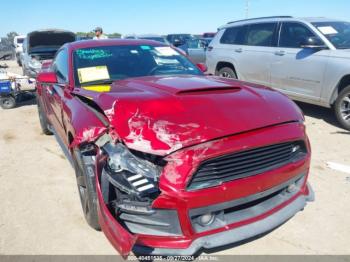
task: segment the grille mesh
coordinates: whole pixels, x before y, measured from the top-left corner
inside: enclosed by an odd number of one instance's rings
[[[304,142],[300,141],[295,142],[291,142],[271,145],[263,147],[235,153],[208,160],[202,163],[193,175],[188,187],[189,190],[193,190],[215,186],[230,181],[246,177],[255,175],[274,169],[291,162],[298,160],[306,155],[306,148]]]

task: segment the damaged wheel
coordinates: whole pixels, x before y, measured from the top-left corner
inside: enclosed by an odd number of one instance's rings
[[[96,230],[101,230],[98,220],[97,203],[97,199],[95,182],[95,178],[93,166],[93,162],[92,157],[88,156],[87,157],[83,157],[79,149],[74,149],[74,155],[73,159],[77,182],[78,190],[84,215],[87,222],[90,226]],[[86,162],[90,160],[90,163],[86,163]]]

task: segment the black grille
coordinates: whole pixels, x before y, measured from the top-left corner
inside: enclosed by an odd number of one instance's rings
[[[211,159],[202,163],[193,175],[188,187],[189,190],[194,190],[216,186],[226,182],[242,178],[259,174],[282,166],[286,164],[304,158],[307,152],[304,142],[300,141],[295,142],[281,143],[239,152]]]

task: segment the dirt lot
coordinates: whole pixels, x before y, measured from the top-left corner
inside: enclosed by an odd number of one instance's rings
[[[73,169],[65,158],[54,137],[41,134],[35,101],[29,101],[12,110],[0,110],[0,217],[0,254],[117,254],[101,232],[96,232],[90,228],[84,220],[79,200]],[[326,163],[330,161],[350,165],[350,145],[349,132],[337,127],[330,110],[314,106],[300,104],[306,115],[306,123],[313,150],[313,156],[310,181],[316,195],[316,201],[308,205],[303,212],[298,213],[295,217],[279,228],[264,237],[237,247],[222,250],[217,254],[350,254],[350,175],[329,169]],[[8,71],[21,72],[17,66]]]

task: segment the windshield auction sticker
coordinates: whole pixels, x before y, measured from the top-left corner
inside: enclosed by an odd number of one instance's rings
[[[323,27],[318,27],[318,28],[321,32],[322,33],[325,35],[336,34],[338,34],[338,31],[331,26],[321,26]]]
[[[110,79],[110,76],[108,71],[107,66],[97,66],[95,67],[79,68],[78,71],[79,82],[81,83],[85,83],[90,82],[101,80],[106,80]]]
[[[163,47],[155,47],[154,49],[162,56],[171,56],[178,55],[176,51],[170,47],[165,46]]]

